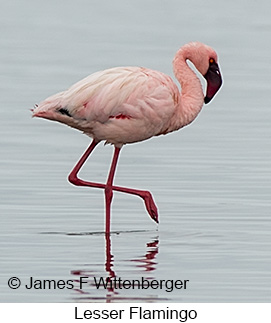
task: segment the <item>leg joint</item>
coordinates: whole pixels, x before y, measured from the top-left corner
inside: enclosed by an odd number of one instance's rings
[[[68,181],[74,185],[79,185],[80,180],[78,178],[76,174],[72,173],[70,173],[68,177]]]

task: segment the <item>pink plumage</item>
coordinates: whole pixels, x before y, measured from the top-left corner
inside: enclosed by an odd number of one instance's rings
[[[155,136],[168,133],[180,129],[193,121],[199,113],[204,103],[208,103],[216,93],[222,84],[222,80],[217,61],[217,53],[210,47],[198,42],[186,44],[177,52],[173,61],[173,68],[175,76],[180,83],[182,89],[182,93],[170,77],[158,71],[140,67],[117,67],[94,73],[73,85],[67,90],[54,95],[39,104],[33,111],[33,116],[40,117],[60,122],[82,131],[94,139],[71,173],[68,179],[75,185],[103,188],[105,192],[106,204],[106,233],[110,233],[110,207],[114,189],[115,190],[137,195],[143,198],[148,212],[153,219],[158,223],[158,215],[157,208],[150,193],[145,191],[113,186],[113,179],[120,150],[124,144],[142,141]],[[103,140],[114,145],[115,150],[109,176],[106,184],[87,182],[79,179],[77,175],[80,169],[96,145]],[[207,81],[207,92],[205,98],[204,97],[200,80],[188,65],[187,60],[191,61]]]

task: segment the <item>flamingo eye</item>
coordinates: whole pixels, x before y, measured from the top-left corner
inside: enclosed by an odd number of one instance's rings
[[[209,61],[210,64],[212,64],[216,61],[212,58],[210,58]]]

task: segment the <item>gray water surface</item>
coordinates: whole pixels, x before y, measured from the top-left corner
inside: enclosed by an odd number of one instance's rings
[[[212,0],[187,2],[178,0],[162,1],[130,1],[118,0],[110,4],[104,0],[67,2],[15,0],[1,3],[0,68],[1,108],[0,147],[0,212],[1,216],[0,243],[0,301],[5,302],[197,302],[269,302],[271,282],[271,227],[270,214],[271,172],[270,159],[271,111],[270,107],[271,43],[270,1],[238,1],[217,2]],[[90,73],[114,66],[127,65],[138,65],[160,70],[172,76],[172,59],[178,48],[187,42],[196,40],[205,42],[217,49],[224,82],[223,87],[211,103],[205,107],[195,122],[178,132],[141,143],[127,146],[122,150],[115,183],[119,185],[151,190],[159,209],[160,222],[158,226],[150,219],[138,197],[115,193],[112,214],[112,234],[109,238],[104,236],[104,196],[101,190],[71,186],[66,179],[68,174],[89,143],[89,138],[72,129],[56,123],[31,118],[30,108],[48,96],[64,89]],[[94,277],[115,277],[130,280],[136,279],[163,280],[189,280],[187,288],[168,292],[164,289],[113,289],[97,290],[93,283]],[[102,182],[106,180],[113,148],[100,144],[80,175],[83,179]],[[40,280],[72,280],[74,288],[44,290],[24,288],[31,277]],[[22,284],[17,290],[10,289],[7,284],[10,277],[19,277]],[[80,290],[79,279],[83,275],[87,282]]]

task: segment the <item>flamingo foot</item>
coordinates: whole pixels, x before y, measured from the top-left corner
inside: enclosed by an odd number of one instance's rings
[[[144,192],[141,196],[144,200],[145,205],[148,212],[151,218],[157,223],[159,223],[158,218],[158,210],[156,205],[150,192],[148,191],[144,191]]]

